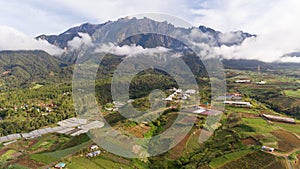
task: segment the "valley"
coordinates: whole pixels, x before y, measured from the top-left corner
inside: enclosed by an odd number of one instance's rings
[[[188,28],[179,28],[167,22],[160,22],[145,18],[122,18],[116,21],[111,21],[101,24],[84,24],[69,29],[58,35],[41,35],[36,37],[37,40],[44,40],[64,51],[61,55],[53,56],[41,50],[0,51],[0,168],[23,169],[34,168],[66,168],[70,169],[111,168],[157,169],[166,168],[199,169],[238,169],[242,168],[253,169],[266,169],[299,168],[300,160],[300,76],[298,63],[264,62],[258,60],[213,58],[223,63],[226,88],[225,93],[212,94],[212,80],[222,81],[218,73],[206,71],[205,56],[211,52],[205,48],[233,47],[241,44],[249,38],[253,38],[257,36],[241,31],[225,33],[203,26]],[[139,72],[131,79],[125,76],[117,79],[120,86],[130,82],[128,99],[122,102],[114,100],[112,96],[112,85],[115,72],[120,64],[137,49],[142,51],[161,50],[163,47],[167,51],[175,51],[177,57],[187,65],[195,80],[198,90],[188,87],[181,89],[174,77],[164,70],[152,67]],[[150,139],[167,131],[181,114],[191,118],[178,120],[178,125],[184,128],[190,119],[193,119],[191,128],[182,139],[166,137],[161,143],[169,150],[159,155],[148,157],[140,151],[143,147],[125,142],[118,144],[118,140],[110,140],[115,149],[125,148],[140,158],[128,158],[116,155],[97,145],[91,133],[96,132],[110,134],[105,127],[110,126],[117,131],[116,138],[122,134],[126,136]],[[95,90],[95,100],[97,104],[92,110],[74,105],[74,93],[83,93]],[[165,35],[171,33],[186,35],[196,42],[203,45],[200,50],[201,57],[184,43],[172,37]],[[87,76],[82,75],[83,81],[79,81],[84,88],[76,88],[74,70],[76,66],[87,64]],[[75,48],[70,43],[88,36],[92,41],[92,52],[84,56],[80,55],[85,46],[82,42]],[[110,40],[117,40],[114,48],[104,56],[100,57],[94,47],[98,45],[110,44]],[[97,128],[89,122],[74,125],[73,121],[85,121],[79,109],[96,116],[92,120],[102,123]],[[132,105],[138,112],[133,111],[126,115],[138,118],[146,117],[152,120],[135,121],[127,118],[119,111],[128,109]],[[162,147],[158,147],[153,143],[147,148],[148,152],[159,152]],[[124,68],[123,72],[131,72],[141,65],[134,64]],[[162,102],[163,106],[155,110],[150,109],[155,100]],[[178,74],[183,73],[176,66],[168,65]],[[154,89],[158,91],[161,97],[152,99]],[[95,74],[95,81],[91,84],[86,83],[92,78],[91,72]],[[134,32],[139,32],[140,34],[123,39]],[[117,50],[129,49],[126,54]],[[101,64],[93,65],[101,57]],[[210,79],[209,73],[217,76]],[[223,39],[228,36],[233,36],[237,39],[228,38]],[[91,69],[98,65],[96,72]],[[221,68],[217,64],[210,67]],[[144,57],[147,62],[153,59]],[[162,33],[143,33],[158,31]],[[176,141],[180,142],[173,146]],[[203,141],[203,137],[208,139]]]
[[[299,88],[298,79],[290,76],[285,76],[276,73],[264,72],[258,76],[256,71],[226,69],[228,93],[241,93],[243,101],[250,102],[253,107],[238,107],[230,105],[226,107],[218,128],[210,139],[202,144],[198,142],[199,134],[205,130],[206,115],[196,114],[197,119],[195,125],[189,133],[178,145],[161,155],[144,159],[128,159],[116,156],[100,148],[101,154],[90,159],[85,156],[93,142],[86,134],[74,137],[62,134],[48,134],[40,137],[27,140],[21,139],[8,145],[1,145],[1,165],[13,168],[39,168],[50,167],[61,161],[67,164],[67,168],[159,168],[163,167],[168,168],[238,168],[242,165],[252,168],[288,168],[289,164],[297,166],[298,161],[297,157],[300,149],[299,129],[300,125],[298,118],[299,114],[293,106],[298,104],[288,104],[283,101],[292,99],[297,103],[300,99],[293,92]],[[59,120],[67,119],[75,116],[71,98],[72,92],[70,84],[67,82],[59,84],[46,84],[35,87],[2,93],[2,119],[1,124],[5,124],[5,131],[9,134],[52,126]],[[100,109],[114,128],[122,128],[124,132],[141,138],[159,134],[170,126],[178,114],[178,110],[174,109],[166,111],[159,119],[150,123],[135,123],[122,118],[119,114],[108,108],[114,104],[108,104]],[[292,117],[296,120],[295,124],[274,121],[264,118],[261,114],[268,114],[276,116]],[[144,98],[135,98],[133,104],[142,109],[147,109],[147,94]],[[210,101],[208,90],[207,94],[201,93],[201,106],[209,108],[205,100]],[[268,146],[276,149],[273,153],[261,151],[261,146]],[[251,79],[251,83],[234,83],[241,77]],[[38,119],[38,124],[32,120],[31,124],[36,124],[35,128],[26,128],[29,119]],[[255,82],[261,80],[267,81],[265,85],[257,85]],[[51,112],[46,112],[46,107],[50,108]],[[154,73],[153,78],[157,78],[158,74]],[[14,126],[9,129],[7,124]],[[280,109],[281,103],[285,109]],[[176,104],[171,101],[170,106]],[[40,123],[43,118],[45,123]],[[281,98],[276,102],[277,97]],[[101,79],[98,84],[102,84]],[[293,91],[291,95],[288,91]]]

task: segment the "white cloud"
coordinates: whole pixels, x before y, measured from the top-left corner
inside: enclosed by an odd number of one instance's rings
[[[49,1],[29,0],[25,1],[13,0],[8,1],[0,0],[0,8],[1,12],[0,19],[0,25],[6,25],[21,30],[27,34],[36,36],[40,34],[50,34],[59,33],[72,26],[81,24],[85,22],[96,23],[102,23],[111,20],[115,20],[121,17],[123,17],[143,13],[165,13],[170,15],[174,15],[190,20],[189,7],[190,2],[187,0],[154,0],[150,1],[132,0],[131,1],[117,0],[112,1],[110,0],[88,0],[84,1],[64,0],[53,0]]]
[[[102,46],[94,51],[97,52],[105,52],[116,55],[120,55],[133,56],[141,54],[150,54],[165,53],[169,51],[169,49],[163,47],[149,48],[144,48],[141,46],[132,45],[130,46],[126,45],[119,47],[121,46],[115,46],[114,44],[110,43],[109,44],[105,44],[101,45]]]
[[[249,1],[245,0],[233,0],[229,1],[225,0],[204,0],[203,2],[198,4],[198,8],[197,6],[190,10],[194,15],[194,23],[201,24],[212,27],[212,28],[227,32],[234,30],[238,30],[242,29],[248,31],[258,31],[256,30],[252,30],[247,27],[249,24],[254,22],[258,20],[271,10],[276,4],[278,0],[253,0]]]
[[[68,43],[69,48],[72,50],[77,49],[82,45],[84,45],[82,44],[88,45],[92,43],[92,39],[91,38],[88,34],[84,33],[78,33],[80,37],[75,37],[70,41]]]
[[[22,33],[10,27],[4,26],[0,26],[0,50],[43,50],[53,55],[58,55],[62,53],[63,51],[55,46],[48,43],[47,41],[43,40],[37,40]]]
[[[294,0],[255,0],[251,1],[235,0],[230,1],[220,0],[207,0],[202,5],[202,9],[195,9],[191,11],[197,16],[197,21],[212,27],[226,31],[240,29],[259,36],[255,39],[248,39],[240,46],[235,46],[229,47],[223,46],[215,51],[223,55],[227,58],[233,58],[256,59],[269,62],[281,60],[281,56],[287,53],[300,51],[299,39],[300,37],[300,12],[299,14],[300,1]]]
[[[243,35],[242,37],[243,32],[242,31],[238,31],[236,32],[231,32],[220,34],[219,37],[218,41],[222,43],[231,43],[242,42],[243,40]]]
[[[290,62],[296,63],[300,63],[300,57],[292,56],[286,56],[288,57],[283,57],[278,60],[280,62],[287,62],[292,63]]]
[[[59,33],[63,31],[67,28],[77,23],[77,24],[82,22],[85,20],[74,14],[75,13],[70,13],[65,9],[63,9],[59,6],[55,6],[55,2],[50,5],[49,4],[50,1],[26,0],[28,1],[10,0],[11,1],[0,0],[0,9],[1,13],[0,18],[0,25],[4,25],[15,28],[15,29],[20,30],[28,35],[33,36],[37,36],[41,34],[50,34]],[[78,19],[79,18],[81,19],[81,21]]]

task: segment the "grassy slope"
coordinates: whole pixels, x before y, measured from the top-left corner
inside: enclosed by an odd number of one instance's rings
[[[284,91],[287,96],[293,97],[300,98],[300,90],[295,90],[297,91],[293,90],[286,90]]]
[[[35,154],[30,155],[31,159],[33,159],[33,160],[47,164],[51,163],[55,161],[57,161],[69,155],[71,155],[77,152],[86,147],[90,144],[90,142],[87,142],[80,144],[76,146],[62,150],[60,150],[52,152],[47,153]]]
[[[210,167],[214,168],[218,168],[234,160],[236,160],[243,157],[244,156],[252,152],[252,150],[243,150],[241,151],[235,152],[228,154],[225,155],[214,159],[209,163]]]

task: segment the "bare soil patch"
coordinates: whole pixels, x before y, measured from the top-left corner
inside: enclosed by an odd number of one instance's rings
[[[249,138],[242,139],[242,143],[245,145],[258,145],[258,142],[252,137],[247,137]]]
[[[127,128],[126,131],[132,134],[136,137],[141,138],[143,138],[145,133],[147,133],[151,128],[152,127],[147,126],[144,124],[140,124],[138,125],[137,125],[133,127]]]
[[[182,138],[182,141],[170,150],[169,149],[169,154],[168,158],[172,160],[175,160],[180,158],[187,142],[188,141],[190,136],[192,135],[190,134],[189,134],[185,136],[183,140]],[[199,132],[195,133],[198,134],[198,133]]]
[[[255,118],[260,116],[258,114],[248,113],[238,113],[241,118]]]
[[[4,149],[0,149],[0,156],[1,156],[9,150],[8,148],[2,148]]]
[[[298,160],[296,165],[297,169],[300,169],[300,154],[298,154],[297,157]]]
[[[279,150],[286,152],[288,152],[300,147],[300,139],[298,137],[291,133],[283,130],[277,130],[271,133],[278,138],[279,138],[278,145]]]
[[[26,167],[34,169],[40,168],[45,165],[41,163],[39,163],[37,162],[32,160],[27,156],[19,158],[18,158],[15,160],[11,161],[11,164],[16,164]]]

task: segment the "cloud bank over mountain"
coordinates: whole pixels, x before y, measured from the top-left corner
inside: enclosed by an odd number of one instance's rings
[[[72,50],[77,49],[82,45],[87,45],[91,43],[92,43],[92,39],[91,38],[87,33],[82,33],[80,32],[78,33],[79,37],[75,37],[70,41],[68,41],[68,47]]]
[[[105,52],[116,55],[121,55],[133,56],[141,54],[146,54],[151,55],[161,53],[165,53],[171,50],[164,47],[148,48],[143,48],[142,46],[136,45],[131,45],[117,46],[111,43],[108,44],[104,44],[99,47],[95,52],[100,52],[98,53]]]
[[[197,17],[197,22],[219,29],[227,31],[231,30],[240,29],[244,31],[250,32],[258,35],[258,37],[254,39],[248,39],[243,42],[241,46],[236,46],[228,47],[224,46],[216,51],[221,54],[226,58],[239,58],[256,59],[269,62],[276,61],[286,62],[287,61],[300,62],[299,57],[281,57],[288,53],[300,51],[299,41],[300,35],[300,22],[299,24],[300,17],[299,13],[300,1],[294,0],[255,0],[251,1],[237,0],[228,1],[220,0],[206,0],[199,4],[199,7],[192,10],[194,14],[201,17]]]
[[[37,40],[22,33],[10,27],[4,26],[0,26],[0,50],[43,50],[52,55],[58,55],[62,54],[63,50],[49,43],[45,40]]]

